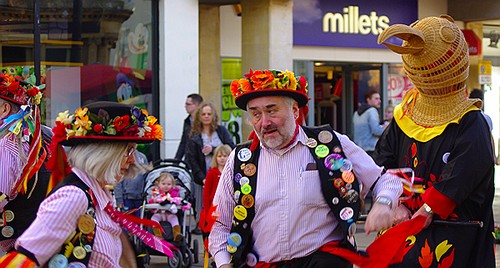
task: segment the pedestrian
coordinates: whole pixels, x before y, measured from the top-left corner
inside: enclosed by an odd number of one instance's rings
[[[444,15],[438,17],[426,17],[409,26],[398,24],[390,26],[379,37],[379,42],[401,55],[405,72],[415,87],[404,96],[402,103],[395,107],[394,119],[378,143],[373,157],[377,163],[388,169],[410,168],[415,173],[408,185],[409,194],[396,210],[396,221],[401,223],[380,237],[390,242],[386,256],[390,259],[394,252],[404,253],[392,259],[396,263],[393,267],[495,267],[492,205],[494,197],[494,156],[490,138],[490,130],[481,112],[481,100],[468,97],[466,85],[469,68],[468,46],[463,34],[450,16]],[[391,241],[390,231],[401,229],[409,221],[408,225],[421,228],[404,236],[397,249],[395,241]],[[402,46],[386,43],[388,39],[395,36],[404,40]],[[411,243],[405,242],[407,236],[411,238]]]
[[[393,119],[394,115],[394,106],[390,105],[388,105],[384,110],[384,120],[383,124],[387,126]]]
[[[194,187],[196,203],[195,208],[197,211],[198,216],[202,206],[203,182],[205,178],[212,161],[213,151],[216,147],[222,144],[228,144],[232,149],[235,146],[232,138],[228,130],[223,126],[219,124],[219,118],[214,106],[209,103],[201,103],[195,114],[190,136],[187,146],[186,157],[189,167],[191,168],[195,183]],[[193,231],[196,234],[201,234],[201,230],[198,226],[199,221]]]
[[[365,95],[365,102],[361,104],[353,116],[354,134],[353,138],[355,143],[368,153],[370,155],[372,155],[376,144],[379,138],[382,134],[385,126],[380,124],[378,109],[380,109],[381,101],[379,91],[371,89]]]
[[[149,143],[162,137],[162,130],[155,117],[146,115],[140,108],[112,102],[96,102],[78,109],[74,114],[60,113],[53,129],[54,135],[51,145],[51,157],[47,165],[52,168],[52,176],[58,178],[65,177],[41,204],[35,220],[16,242],[15,249],[0,259],[0,266],[31,267],[37,266],[64,267],[136,267],[135,254],[120,226],[125,228],[145,241],[153,241],[152,247],[172,256],[170,249],[171,245],[142,230],[135,222],[136,218],[130,215],[121,214],[113,209],[111,195],[105,185],[114,185],[125,176],[132,176],[131,172],[134,168],[134,155],[136,144]],[[62,146],[70,146],[66,154]]]
[[[175,160],[181,160],[185,157],[187,143],[190,135],[192,123],[194,119],[194,115],[199,106],[199,104],[203,102],[203,97],[198,94],[194,93],[187,96],[185,104],[185,108],[188,115],[185,119],[183,125],[183,130],[181,140],[175,155]]]
[[[128,211],[134,211],[131,213],[137,217],[140,217],[140,212],[139,208],[143,205],[145,195],[144,191],[145,181],[144,176],[145,172],[149,171],[151,168],[148,164],[148,160],[146,156],[141,151],[136,150],[134,157],[136,166],[140,167],[140,170],[137,175],[133,178],[125,178],[115,185],[113,189],[117,207],[125,212]]]
[[[382,174],[383,168],[376,165],[368,155],[345,136],[336,132],[330,127],[301,127],[295,120],[299,115],[298,110],[308,102],[305,77],[296,78],[292,72],[271,70],[251,70],[244,78],[233,81],[230,88],[238,107],[247,111],[256,137],[251,141],[238,145],[230,154],[221,176],[214,200],[218,217],[209,236],[209,249],[219,267],[239,267],[243,263],[257,267],[353,267],[347,261],[331,252],[350,252],[355,254],[354,236],[361,200],[372,187],[377,200],[366,221],[365,231],[370,232],[391,226],[393,217],[392,208],[402,191],[401,182],[392,174]]]
[[[38,107],[42,98],[42,94],[38,88],[7,74],[0,74],[0,149],[0,197],[0,216],[2,220],[0,224],[0,251],[7,252],[12,250],[16,239],[26,230],[36,217],[36,213],[40,204],[45,197],[49,186],[50,173],[45,166],[45,161],[47,153],[47,146],[51,138],[51,133],[50,129],[42,125],[40,119],[40,111]]]

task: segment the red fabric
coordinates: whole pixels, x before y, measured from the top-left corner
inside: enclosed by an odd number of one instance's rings
[[[202,209],[200,213],[200,221],[199,223],[200,227],[203,231],[207,225],[207,220],[211,217],[207,214],[210,210],[219,181],[221,175],[221,171],[216,167],[208,169],[203,190],[202,203]],[[205,220],[202,223],[201,219]],[[209,232],[211,228],[206,231]]]
[[[435,214],[439,215],[441,218],[446,219],[451,214],[452,214],[457,204],[450,198],[446,196],[437,190],[433,187],[429,187],[421,196],[423,201],[429,205]]]

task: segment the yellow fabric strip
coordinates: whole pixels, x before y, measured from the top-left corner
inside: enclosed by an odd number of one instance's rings
[[[456,119],[442,125],[431,127],[425,127],[415,124],[410,118],[403,114],[403,109],[401,103],[395,107],[394,112],[394,119],[400,128],[407,136],[416,140],[420,142],[426,142],[442,134],[448,125],[452,123],[459,123],[463,116],[467,113],[471,111],[481,110],[474,105],[470,107],[460,116]]]

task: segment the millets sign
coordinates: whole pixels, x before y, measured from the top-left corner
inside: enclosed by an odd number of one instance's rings
[[[377,44],[377,38],[380,33],[390,25],[400,23],[408,25],[412,23],[418,19],[418,0],[362,0],[358,1],[340,0],[294,0],[294,23],[293,27],[294,35],[294,45],[305,46],[326,46],[341,47],[364,48],[386,48]]]

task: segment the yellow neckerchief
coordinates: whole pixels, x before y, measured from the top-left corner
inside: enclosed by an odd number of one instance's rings
[[[462,117],[467,113],[471,111],[480,110],[475,105],[471,105],[462,115],[455,119],[449,122],[442,125],[431,127],[424,127],[416,124],[409,117],[405,115],[403,117],[403,112],[402,104],[400,104],[395,107],[394,112],[394,116],[393,120],[396,120],[396,122],[402,131],[410,138],[412,138],[420,142],[426,142],[442,134],[442,133],[449,124],[454,123],[458,124]]]

